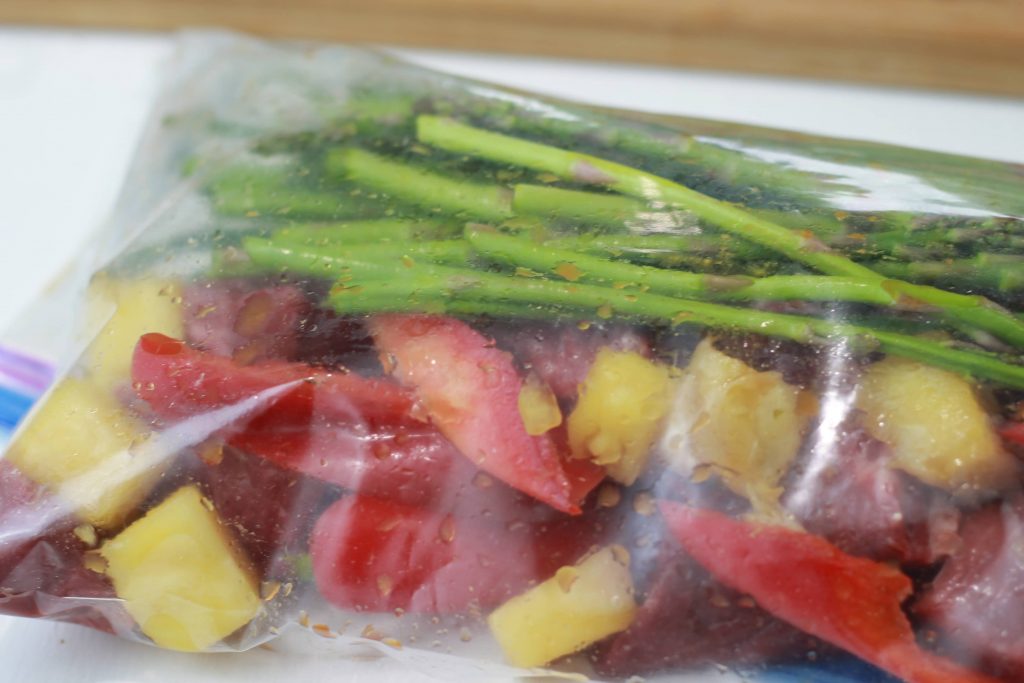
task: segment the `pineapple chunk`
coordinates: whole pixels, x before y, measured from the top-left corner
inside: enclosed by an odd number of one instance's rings
[[[601,549],[577,565],[563,567],[551,578],[503,604],[488,617],[489,627],[511,664],[523,667],[540,666],[558,658],[578,651],[612,634],[626,629],[634,619],[636,608],[627,552],[621,547],[614,546]]]
[[[51,490],[72,507],[80,518],[102,529],[114,528],[122,523],[127,513],[140,502],[160,475],[162,457],[148,455],[149,451],[141,446],[148,434],[145,426],[127,412],[110,393],[87,380],[69,377],[58,384],[31,415],[8,449],[7,459],[29,478]]]
[[[952,491],[968,489],[998,489],[1015,483],[1018,468],[1015,459],[1004,449],[988,415],[969,381],[949,371],[905,359],[888,358],[870,366],[862,379],[856,405],[864,413],[864,425],[871,435],[889,445],[893,454],[893,465],[930,485]]]
[[[158,332],[179,339],[184,335],[179,287],[174,281],[161,279],[116,279],[102,274],[94,278],[90,286],[90,316],[95,324],[103,326],[87,350],[84,361],[88,372],[98,385],[109,390],[129,379],[133,351],[140,337],[145,333]]]
[[[779,372],[760,372],[716,349],[711,339],[705,339],[696,349],[677,391],[668,424],[662,438],[661,449],[672,467],[692,476],[700,467],[709,467],[734,491],[750,500],[756,513],[764,517],[777,518],[781,513],[778,502],[782,492],[780,481],[797,454],[810,418],[816,408],[813,394],[786,383]]]
[[[518,408],[528,434],[535,436],[541,435],[562,424],[562,414],[557,400],[549,385],[531,371],[527,376],[518,397]]]
[[[625,485],[633,484],[646,466],[651,448],[669,406],[671,382],[668,368],[653,362],[634,352],[616,351],[605,348],[599,351],[581,388],[580,397],[568,420],[569,446],[574,457],[590,459],[597,464],[604,466],[610,477]]]
[[[240,560],[216,514],[195,486],[186,486],[177,491],[102,547],[101,553],[107,564],[107,574],[129,613],[148,637],[159,646],[182,651],[201,651],[218,642],[252,620],[260,610],[261,601],[252,575]]]

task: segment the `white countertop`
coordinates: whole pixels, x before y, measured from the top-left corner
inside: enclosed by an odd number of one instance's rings
[[[0,330],[14,317],[77,251],[110,209],[158,84],[158,66],[170,51],[170,38],[159,35],[43,31],[0,27],[0,255]],[[1024,100],[993,98],[659,68],[403,50],[398,52],[428,66],[569,98],[602,104],[722,119],[1024,162]],[[244,666],[219,657],[216,664],[112,641],[104,636],[72,627],[0,618],[0,650],[5,680],[127,683],[131,681],[357,680],[349,664],[335,663],[299,674],[290,665],[260,652],[249,655]]]

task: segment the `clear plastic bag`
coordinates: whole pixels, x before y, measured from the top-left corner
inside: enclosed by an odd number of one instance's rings
[[[932,681],[1019,680],[1024,673],[1017,545],[1024,514],[1019,459],[1024,445],[1023,188],[1019,166],[709,122],[586,108],[432,73],[369,52],[337,47],[271,44],[218,34],[188,35],[110,223],[98,241],[99,266],[76,307],[80,333],[64,352],[61,377],[15,435],[0,465],[0,610],[77,622],[142,642],[184,651],[242,651],[274,639],[321,651],[369,647],[427,670],[486,675],[548,673],[697,680],[709,670],[763,678]]]

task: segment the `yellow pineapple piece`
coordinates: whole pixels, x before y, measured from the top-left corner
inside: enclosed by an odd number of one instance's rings
[[[126,515],[142,500],[161,473],[164,455],[146,447],[148,431],[141,422],[126,411],[110,393],[88,380],[69,378],[58,383],[30,416],[8,449],[7,459],[27,476],[52,491],[71,506],[80,518],[102,529],[114,528],[122,523]]]
[[[810,418],[817,407],[813,394],[786,383],[779,372],[760,372],[716,349],[711,339],[705,339],[696,349],[679,385],[660,446],[671,466],[689,474],[696,474],[699,468],[710,468],[735,492],[748,498],[759,515],[771,517],[779,517],[780,481],[797,454]]]
[[[890,357],[870,366],[861,381],[856,404],[864,413],[864,425],[871,435],[889,445],[894,457],[893,466],[906,472],[931,485],[952,491],[967,493],[975,489],[990,490],[1016,484],[1018,468],[1016,460],[1005,450],[973,385],[966,379],[952,372],[910,360]]]
[[[628,553],[619,546],[604,547],[575,566],[561,567],[554,576],[502,605],[488,617],[489,628],[511,664],[523,667],[541,666],[558,658],[578,651],[599,640],[627,628],[635,617],[636,609],[632,580],[628,565]]]
[[[610,477],[626,485],[632,484],[647,465],[650,452],[670,403],[671,381],[668,368],[633,352],[602,349],[598,353],[581,388],[580,397],[568,420],[569,444],[574,458],[587,458],[605,467]]]
[[[538,376],[531,371],[527,376],[518,397],[518,408],[528,435],[541,435],[560,425],[562,421],[562,414],[557,399],[548,385]]]
[[[148,637],[159,646],[182,651],[202,651],[215,644],[252,620],[259,612],[261,602],[254,578],[237,553],[212,507],[195,486],[186,486],[177,491],[102,547],[101,553],[107,564],[107,574],[129,613]]]
[[[129,380],[133,351],[140,337],[146,333],[157,332],[179,339],[184,335],[180,288],[176,281],[159,278],[119,279],[101,274],[96,276],[90,286],[89,295],[92,323],[103,326],[85,353],[84,368],[99,386],[110,389]]]

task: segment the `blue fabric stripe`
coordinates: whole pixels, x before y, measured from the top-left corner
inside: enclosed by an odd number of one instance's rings
[[[0,428],[8,430],[12,430],[29,410],[33,404],[36,397],[31,397],[21,393],[13,391],[4,387],[0,387]]]
[[[868,664],[853,658],[844,658],[813,665],[797,665],[773,667],[755,678],[758,683],[899,683],[899,680]]]

